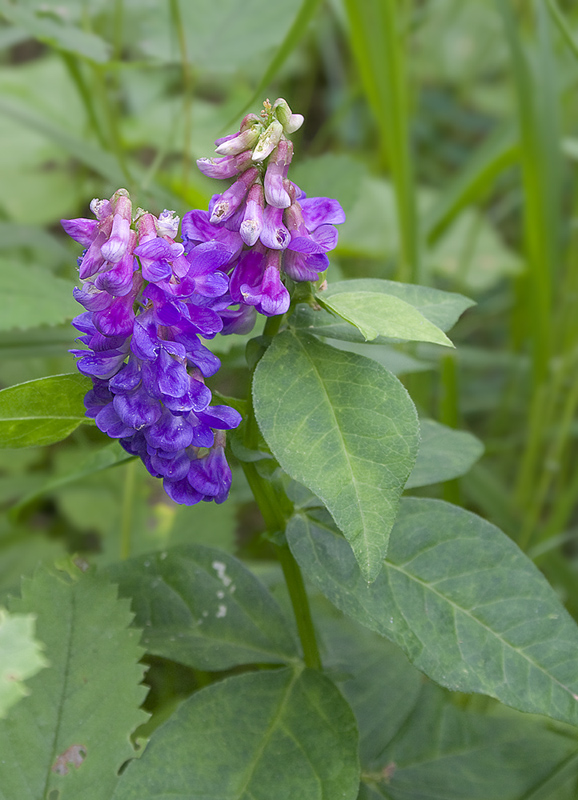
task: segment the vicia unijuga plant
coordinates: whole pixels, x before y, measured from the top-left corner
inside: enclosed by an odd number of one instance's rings
[[[224,550],[190,541],[131,557],[128,542],[118,559],[97,567],[87,551],[36,570],[0,618],[0,638],[10,624],[20,648],[10,678],[0,677],[0,800],[176,800],[474,798],[570,797],[532,792],[546,774],[575,758],[572,727],[578,725],[578,628],[547,581],[511,539],[487,521],[451,503],[403,492],[460,476],[480,454],[474,438],[419,416],[407,389],[384,363],[391,342],[423,342],[451,349],[446,333],[473,302],[457,293],[375,278],[334,280],[330,259],[346,216],[337,198],[312,197],[291,179],[292,136],[304,121],[282,98],[243,118],[239,130],[216,141],[216,156],[197,161],[203,175],[226,182],[205,209],[148,213],[124,188],[90,205],[92,217],[63,220],[64,229],[82,248],[75,298],[83,309],[74,320],[78,372],[31,381],[0,392],[4,446],[51,445],[86,423],[112,440],[86,469],[95,471],[126,463],[145,470],[174,505],[183,506],[192,532],[205,502],[226,506],[237,482],[256,500],[267,557],[243,562]],[[218,341],[246,339],[244,376],[245,396],[221,392]],[[483,714],[466,710],[466,695],[484,695],[498,712]],[[544,729],[507,708],[551,718],[553,730]],[[446,776],[435,765],[469,752]],[[474,773],[478,794],[462,789]],[[141,683],[146,665],[152,701]]]

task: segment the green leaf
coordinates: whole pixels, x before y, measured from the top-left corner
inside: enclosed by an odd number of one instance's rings
[[[0,447],[11,448],[37,446],[51,444],[65,438],[77,428],[80,424],[90,422],[85,416],[83,400],[85,394],[91,387],[90,378],[73,373],[43,378],[16,385],[0,391]]]
[[[445,332],[451,328],[466,309],[474,305],[473,301],[461,295],[421,286],[376,279],[355,279],[330,284],[326,290],[319,295],[323,302],[335,302],[336,296],[345,293],[355,293],[382,294],[387,297],[393,297],[410,305],[435,326]],[[341,323],[331,314],[323,310],[314,310],[308,306],[301,304],[291,319],[292,326],[320,335],[348,341],[365,342],[364,337],[349,325]],[[376,344],[387,343],[388,337],[378,336],[372,341]]]
[[[34,638],[35,616],[31,614],[8,614],[4,609],[0,608],[0,719],[6,716],[6,712],[22,697],[28,694],[28,688],[23,682],[40,671],[47,663],[42,652],[42,645]]]
[[[553,732],[547,720],[518,713],[476,697],[459,699],[460,705],[469,705],[458,709],[455,696],[423,679],[420,673],[409,664],[400,649],[382,637],[333,612],[314,599],[314,616],[325,646],[324,665],[333,674],[344,676],[340,688],[354,711],[359,727],[363,786],[361,798],[383,797],[393,800],[516,800],[534,796],[531,791],[540,788],[542,800],[574,800],[578,746],[572,731]],[[485,715],[475,710],[477,700],[483,700]],[[569,789],[568,794],[549,793],[564,786]]]
[[[414,707],[400,728],[395,739],[365,771],[359,800],[442,800],[519,800],[527,798],[546,800],[571,800],[575,795],[577,758],[575,742],[567,737],[548,730],[533,718],[501,718],[473,713],[457,708],[445,692],[430,684],[425,684]],[[557,793],[565,787],[563,794]]]
[[[578,724],[578,628],[540,572],[506,535],[484,520],[460,508],[436,500],[406,499],[402,503],[383,571],[375,583],[369,586],[354,562],[346,542],[338,536],[327,514],[321,511],[293,517],[287,530],[290,548],[307,576],[335,605],[361,623],[394,641],[405,651],[412,663],[438,683],[456,691],[486,693],[515,708]]]
[[[15,329],[23,330],[43,325],[56,325],[73,318],[79,311],[78,303],[74,300],[70,282],[54,276],[45,269],[31,266],[24,268],[16,260],[12,261],[2,258],[0,262],[0,291],[5,303],[0,321],[0,332]]]
[[[37,15],[33,11],[3,0],[0,4],[0,14],[15,25],[25,30],[29,35],[54,47],[91,60],[100,63],[106,62],[109,57],[110,46],[95,34],[84,31],[80,28],[61,23],[50,17]]]
[[[11,509],[10,516],[17,517],[21,510],[30,503],[39,498],[52,493],[59,489],[110,468],[125,463],[134,458],[121,448],[117,441],[93,453],[74,469],[67,471],[63,474],[54,476],[42,486],[26,495]]]
[[[403,487],[415,460],[418,443],[418,422],[412,401],[400,382],[377,363],[356,354],[339,351],[306,334],[285,331],[277,335],[255,370],[253,389],[256,418],[267,443],[283,469],[293,478],[311,489],[325,504],[350,543],[366,579],[373,580],[380,571]]]
[[[110,566],[106,572],[119,587],[121,596],[132,598],[132,607],[136,614],[135,624],[144,629],[143,644],[149,652],[204,670],[221,670],[248,663],[285,663],[297,660],[295,644],[287,630],[287,623],[277,604],[261,583],[236,559],[218,549],[189,544],[135,558]],[[194,525],[194,511],[191,520]]]
[[[37,636],[45,645],[49,666],[29,681],[30,696],[19,702],[5,720],[0,721],[0,799],[36,800],[52,797],[52,789],[61,800],[109,800],[117,780],[117,772],[124,761],[135,754],[128,737],[147,717],[138,708],[145,696],[145,689],[140,684],[144,669],[137,662],[142,652],[138,645],[139,631],[127,627],[131,619],[128,602],[116,599],[116,589],[100,577],[71,568],[74,577],[63,572],[57,574],[41,569],[34,578],[23,580],[22,599],[11,603],[11,611],[37,615]]]
[[[367,292],[344,292],[328,298],[318,296],[317,299],[327,308],[359,329],[366,341],[372,340],[380,336],[410,341],[423,341],[453,347],[452,343],[439,328],[431,323],[411,305],[396,297],[390,295]]]
[[[422,419],[420,423],[421,440],[417,458],[411,474],[406,484],[406,489],[433,484],[453,479],[465,474],[482,455],[484,450],[483,443],[470,433],[453,429],[429,419]]]
[[[209,799],[246,800],[272,798],[276,800],[334,800],[356,800],[358,788],[357,730],[352,712],[337,689],[326,677],[312,670],[296,672],[287,668],[234,676],[202,690],[183,703],[171,719],[153,735],[142,757],[130,763],[120,780],[113,800],[205,800]]]

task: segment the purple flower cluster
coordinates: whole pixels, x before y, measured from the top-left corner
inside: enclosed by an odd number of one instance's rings
[[[203,380],[217,372],[221,363],[198,338],[211,338],[224,329],[223,320],[209,305],[228,291],[228,278],[218,267],[229,259],[229,250],[216,243],[208,260],[202,247],[186,255],[182,244],[174,242],[180,219],[167,210],[157,218],[140,210],[133,226],[131,200],[123,188],[110,199],[91,203],[96,219],[62,220],[65,231],[87,249],[79,260],[79,273],[84,285],[73,294],[86,310],[72,322],[82,334],[78,340],[88,348],[71,351],[79,357],[78,370],[92,378],[93,387],[85,397],[86,414],[94,418],[99,429],[118,440],[127,452],[139,456],[152,476],[161,477],[167,494],[177,503],[192,505],[202,500],[222,502],[227,498],[232,475],[224,454],[225,430],[235,428],[242,420],[237,411],[225,405],[209,405],[213,396]]]
[[[91,207],[96,219],[61,220],[66,232],[86,248],[79,260],[79,275],[83,283],[73,294],[86,310],[73,321],[85,349],[74,350],[80,372],[91,377],[94,386],[85,397],[86,414],[109,436],[118,439],[126,451],[139,456],[152,476],[161,477],[167,494],[178,503],[192,505],[202,500],[221,502],[227,498],[232,476],[224,454],[226,430],[237,427],[242,419],[236,410],[224,405],[210,405],[212,395],[204,381],[220,368],[219,360],[198,338],[211,339],[218,333],[247,333],[253,328],[257,311],[267,316],[284,314],[289,310],[291,281],[316,281],[329,264],[327,253],[337,245],[336,225],[346,220],[339,202],[326,198],[308,198],[287,176],[294,148],[288,138],[304,121],[280,98],[273,106],[266,100],[261,116],[246,115],[238,132],[216,141],[218,159],[199,159],[198,166],[206,176],[235,180],[224,192],[211,198],[208,211],[192,210],[182,220],[182,244],[176,241],[180,219],[171,211],[163,211],[158,218],[138,208],[134,216],[129,194],[122,188],[109,200],[93,200]]]
[[[260,117],[250,114],[245,117],[238,132],[216,141],[218,158],[197,160],[198,168],[207,176],[220,179],[236,178],[229,188],[211,199],[208,212],[194,209],[183,216],[182,237],[188,255],[221,244],[231,252],[229,261],[219,267],[230,275],[229,290],[211,305],[224,318],[225,332],[244,332],[252,329],[257,311],[267,316],[283,314],[289,310],[290,294],[282,278],[297,281],[316,281],[329,264],[327,253],[336,246],[338,236],[335,225],[345,221],[345,215],[338,201],[327,198],[308,198],[287,176],[293,153],[292,143],[285,137],[301,127],[303,116],[292,113],[286,101],[279,99],[272,105],[266,100]]]

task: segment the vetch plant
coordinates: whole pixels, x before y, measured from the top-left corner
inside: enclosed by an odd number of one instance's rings
[[[198,160],[204,175],[231,182],[204,210],[188,210],[181,220],[170,210],[156,216],[135,206],[125,189],[90,205],[95,219],[64,220],[65,231],[84,247],[75,297],[86,310],[74,319],[81,346],[74,350],[80,375],[52,376],[0,392],[3,446],[16,447],[57,442],[86,421],[123,447],[93,470],[136,457],[176,504],[188,506],[192,529],[201,501],[227,502],[233,476],[228,461],[240,464],[261,513],[267,539],[282,569],[251,570],[228,552],[190,542],[95,569],[89,553],[27,578],[8,612],[37,616],[36,636],[48,665],[25,681],[29,696],[14,704],[0,723],[0,799],[74,798],[110,800],[296,798],[314,800],[437,797],[523,798],[570,757],[573,742],[517,715],[478,715],[458,707],[442,689],[485,695],[519,711],[543,714],[564,725],[578,725],[578,630],[551,587],[522,551],[500,530],[465,509],[437,500],[402,496],[404,491],[465,473],[481,451],[474,439],[419,417],[404,385],[374,355],[375,346],[401,340],[453,346],[445,334],[471,302],[464,297],[426,287],[374,279],[332,281],[329,259],[345,216],[337,199],[309,197],[290,178],[294,134],[304,120],[281,99],[244,118],[237,132],[216,141],[216,157]],[[263,330],[246,344],[249,395],[214,404],[210,381],[221,365],[209,346],[216,336],[250,335],[260,314],[266,318]],[[195,684],[185,694],[150,703],[151,721],[143,714],[142,655],[156,677],[184,669]],[[446,773],[435,767],[460,751],[466,760]]]

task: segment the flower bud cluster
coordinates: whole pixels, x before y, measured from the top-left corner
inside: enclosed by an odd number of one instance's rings
[[[180,219],[171,211],[164,211],[158,218],[139,209],[133,219],[131,199],[125,189],[119,189],[110,200],[94,200],[90,206],[97,219],[62,220],[65,231],[86,248],[78,263],[82,287],[74,290],[74,297],[87,309],[72,322],[82,334],[78,340],[88,348],[71,351],[79,358],[78,370],[92,378],[93,387],[85,397],[86,412],[103,432],[118,440],[126,451],[141,458],[151,475],[162,478],[165,491],[177,503],[192,505],[202,500],[224,502],[230,489],[231,473],[224,454],[225,430],[235,428],[242,419],[236,410],[224,405],[210,405],[212,395],[204,380],[217,372],[221,362],[198,338],[210,339],[225,328],[229,277],[220,269],[229,263],[232,251],[218,238],[186,253],[182,244],[175,242]]]
[[[279,99],[272,105],[266,100],[261,118],[251,113],[244,118],[239,131],[216,141],[216,152],[221,158],[199,159],[196,163],[203,174],[218,179],[235,179],[229,188],[211,199],[208,212],[193,210],[183,216],[182,237],[188,256],[211,243],[219,242],[229,249],[231,258],[219,267],[230,276],[229,291],[210,306],[222,317],[226,332],[246,332],[253,327],[256,311],[268,316],[286,313],[290,304],[290,294],[282,279],[287,277],[295,281],[316,281],[329,264],[327,253],[337,245],[336,225],[345,221],[345,215],[338,201],[322,197],[309,198],[287,177],[294,147],[287,137],[301,126],[304,117],[292,113],[285,100]]]

